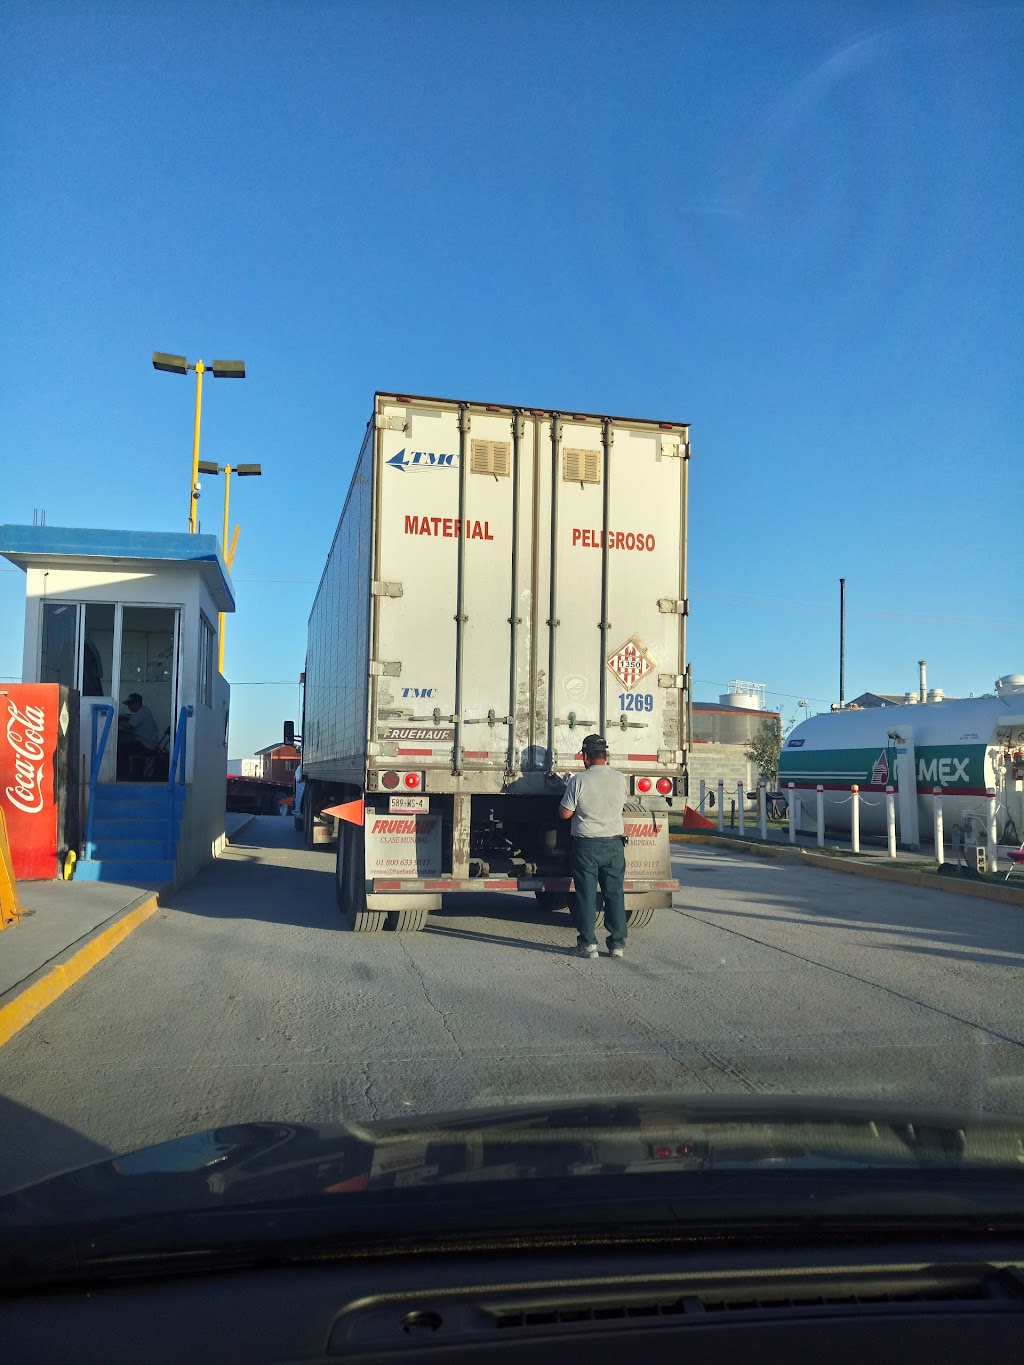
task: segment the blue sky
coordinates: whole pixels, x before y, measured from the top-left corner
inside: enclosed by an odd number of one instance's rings
[[[642,3],[97,3],[7,0],[0,13],[0,287],[3,297],[0,522],[28,522],[44,506],[49,524],[185,529],[193,382],[151,370],[153,349],[247,360],[245,383],[210,383],[204,406],[203,457],[262,462],[265,477],[236,486],[238,616],[228,624],[226,673],[233,685],[232,757],[271,741],[295,710],[307,615],[376,388],[691,421],[691,650],[699,696],[713,699],[733,677],[762,681],[787,719],[804,696],[819,710],[838,696],[838,576],[848,579],[847,693],[915,687],[918,657],[928,657],[930,682],[962,696],[1024,666],[1018,490],[1021,468],[1024,8],[1021,4]],[[0,572],[0,676],[20,676],[23,577]],[[206,480],[204,529],[220,527],[220,484]]]

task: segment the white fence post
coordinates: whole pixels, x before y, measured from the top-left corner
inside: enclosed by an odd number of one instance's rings
[[[796,811],[795,784],[791,781],[788,785],[788,798],[787,809],[789,830],[788,831],[790,844],[796,844]]]
[[[741,837],[745,834],[745,800],[744,785],[741,779],[737,783],[737,801],[739,813],[739,833]]]
[[[817,843],[818,847],[824,847],[824,812],[823,789],[822,784],[817,784],[816,789],[816,811],[817,833]]]
[[[934,839],[936,860],[939,865],[944,864],[944,835],[943,830],[942,791],[942,787],[933,787],[934,820]]]
[[[888,850],[888,857],[894,859],[896,855],[896,822],[894,788],[890,785],[885,787],[886,815]]]
[[[763,840],[767,840],[767,789],[765,781],[759,782],[759,808],[760,836]]]
[[[860,853],[860,790],[858,784],[852,784],[851,789],[851,846],[854,853]]]
[[[720,778],[717,783],[718,805],[718,832],[724,833],[724,781]]]
[[[995,789],[988,788],[986,792],[988,807],[988,870],[994,873],[997,869],[997,851],[998,843],[997,820],[997,798]]]
[[[699,812],[702,816],[705,814],[706,784],[704,779],[701,779],[699,786]]]

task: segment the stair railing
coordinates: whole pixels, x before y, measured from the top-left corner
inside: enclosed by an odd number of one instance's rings
[[[114,714],[113,706],[106,703],[94,703],[91,707],[91,762],[88,786],[88,805],[86,821],[85,840],[87,856],[93,843],[94,801],[95,790]],[[100,713],[104,715],[104,723],[102,733],[98,740],[98,721]]]
[[[178,772],[180,766],[181,774],[181,785],[185,786],[187,747],[187,720],[194,715],[194,706],[188,705],[180,708],[175,734],[172,756],[169,768],[167,785],[169,799],[167,857],[173,861],[174,851],[175,791],[178,782]]]

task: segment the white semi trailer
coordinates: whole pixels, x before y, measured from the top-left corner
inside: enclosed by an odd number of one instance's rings
[[[666,810],[685,795],[690,679],[687,657],[687,478],[690,454],[689,425],[378,392],[309,621],[303,724],[304,825],[309,844],[328,821],[337,831],[337,889],[340,908],[356,930],[419,929],[445,893],[531,890],[554,907],[570,893],[567,828],[557,817],[564,776],[582,767],[581,740],[592,731],[606,735],[610,763],[629,777],[626,903],[632,927],[640,927],[672,899]]]

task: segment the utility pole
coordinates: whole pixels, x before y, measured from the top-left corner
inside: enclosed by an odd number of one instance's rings
[[[840,585],[840,664],[839,687],[839,705],[842,710],[845,703],[845,578],[841,577],[839,581]]]

